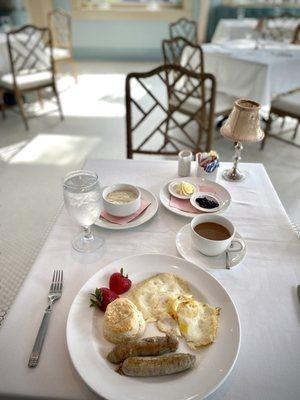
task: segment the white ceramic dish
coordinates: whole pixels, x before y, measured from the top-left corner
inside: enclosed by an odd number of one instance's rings
[[[225,253],[214,257],[206,256],[196,249],[193,245],[191,235],[190,224],[186,224],[177,234],[176,239],[176,247],[178,252],[183,258],[201,268],[205,270],[220,269],[225,269],[226,261],[225,257]],[[245,245],[244,250],[236,253],[230,253],[229,256],[230,256],[231,268],[237,267],[244,259],[247,252],[245,240],[244,243]],[[237,231],[234,237],[243,241],[243,239]]]
[[[212,213],[216,212],[220,210],[222,206],[222,200],[216,195],[210,194],[212,193],[202,192],[198,192],[198,191],[192,195],[190,199],[191,204],[200,211],[207,213]],[[220,206],[210,209],[204,208],[200,206],[199,205],[196,201],[197,197],[198,199],[200,197],[205,197],[210,200],[216,201],[219,205]]]
[[[113,223],[101,218],[96,221],[94,225],[95,225],[101,228],[113,230],[121,230],[132,229],[141,225],[147,222],[154,217],[157,212],[158,208],[158,201],[155,195],[151,192],[143,188],[138,187],[141,193],[141,198],[147,200],[151,203],[147,209],[135,219],[125,225],[120,225]]]
[[[240,324],[236,309],[229,295],[218,281],[205,271],[180,258],[158,254],[143,254],[115,261],[100,270],[86,282],[74,299],[68,317],[66,332],[68,349],[74,366],[81,377],[89,387],[102,397],[109,400],[163,400],[170,399],[175,400],[202,399],[216,390],[225,380],[232,369],[238,354],[240,343]],[[197,299],[202,299],[212,305],[221,307],[220,325],[216,342],[212,345],[208,346],[197,352],[196,366],[191,370],[179,374],[162,377],[144,378],[130,378],[119,375],[115,372],[116,366],[108,362],[105,357],[113,346],[103,338],[102,329],[103,315],[101,311],[89,308],[89,295],[96,287],[107,284],[110,275],[114,272],[119,271],[120,265],[124,267],[132,280],[135,283],[161,272],[167,272],[176,274],[188,281],[194,294]],[[149,323],[145,335],[158,334],[157,329]],[[190,351],[182,339],[178,351]]]
[[[205,255],[210,256],[216,256],[221,254],[227,250],[233,242],[236,231],[235,227],[230,220],[220,215],[210,214],[203,214],[195,217],[191,222],[191,230],[192,240],[195,247],[201,252]],[[213,223],[218,224],[226,228],[230,236],[225,239],[221,240],[215,240],[209,239],[195,232],[195,227],[199,224],[203,223]],[[242,249],[243,247],[243,243],[239,242],[239,248]],[[239,241],[238,238],[234,240]]]
[[[231,202],[231,197],[229,192],[221,185],[217,183],[204,179],[197,177],[188,177],[183,179],[184,180],[195,185],[198,185],[206,187],[208,186],[212,188],[216,193],[217,197],[222,201],[222,205],[219,211],[215,213],[221,213],[225,211],[229,206]],[[186,217],[193,218],[198,214],[194,213],[186,212],[181,210],[170,206],[170,194],[168,188],[170,182],[167,182],[161,189],[159,195],[160,200],[165,207],[172,212],[178,215],[184,216]],[[178,178],[172,181],[182,181],[182,178]],[[199,213],[203,213],[200,210]]]
[[[176,188],[177,184],[179,183],[177,179],[176,180],[169,183],[168,187],[169,193],[175,197],[179,198],[180,199],[190,199],[192,195],[190,195],[184,196],[177,193]],[[182,182],[185,180],[183,179],[179,181]],[[195,191],[197,190],[195,186],[193,185],[195,189]]]
[[[136,187],[132,185],[126,184],[116,184],[111,186],[106,187],[102,192],[102,199],[104,210],[108,213],[114,216],[121,217],[129,216],[133,214],[138,211],[141,205],[141,195],[140,190]],[[111,202],[107,200],[107,196],[114,191],[129,191],[135,194],[136,197],[131,201],[126,203],[118,204]]]

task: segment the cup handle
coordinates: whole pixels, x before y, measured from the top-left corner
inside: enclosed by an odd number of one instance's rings
[[[238,238],[236,238],[233,240],[232,241],[227,249],[228,252],[231,253],[236,252],[240,252],[244,250],[245,248],[245,242]],[[231,249],[231,247],[233,243],[238,243],[240,244],[240,248],[238,249]]]

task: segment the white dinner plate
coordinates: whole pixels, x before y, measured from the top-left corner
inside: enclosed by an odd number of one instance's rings
[[[155,216],[158,209],[158,201],[155,195],[150,191],[140,187],[138,187],[141,192],[141,198],[150,201],[151,203],[147,209],[134,220],[124,225],[121,225],[110,222],[102,218],[98,219],[95,223],[96,226],[103,228],[114,230],[121,230],[134,228],[139,226],[145,223]]]
[[[226,264],[225,253],[213,257],[204,255],[193,246],[190,230],[190,224],[187,224],[177,233],[176,238],[176,247],[180,255],[188,261],[204,269],[226,269]],[[245,246],[242,251],[229,253],[230,261],[231,268],[235,267],[241,263],[245,257],[246,253],[246,243],[238,232],[236,232],[235,238],[239,239],[243,241]]]
[[[235,307],[229,295],[220,283],[208,273],[194,265],[180,258],[158,254],[142,254],[115,261],[101,269],[86,282],[74,299],[69,312],[66,331],[68,349],[74,366],[81,377],[92,390],[106,399],[111,400],[187,400],[204,398],[216,390],[224,381],[232,369],[238,354],[240,343],[240,327],[239,318]],[[103,338],[103,313],[99,310],[89,308],[89,297],[96,287],[108,285],[109,278],[112,273],[120,270],[120,266],[124,268],[132,281],[133,285],[156,274],[164,272],[176,274],[188,282],[196,299],[204,301],[215,307],[221,307],[220,322],[216,342],[196,352],[190,350],[182,339],[179,346],[179,352],[190,352],[196,354],[196,364],[193,369],[173,375],[159,377],[141,378],[121,376],[115,371],[116,365],[108,362],[105,357],[114,346]],[[157,334],[162,335],[153,324],[148,324],[144,337]]]
[[[198,177],[187,177],[183,179],[195,185],[211,186],[214,189],[218,198],[222,200],[222,205],[220,209],[214,213],[219,214],[225,211],[229,206],[231,202],[231,196],[229,192],[221,185],[215,182],[205,179]],[[178,215],[184,216],[186,217],[193,218],[199,214],[204,213],[199,210],[199,213],[192,213],[186,212],[176,208],[170,206],[170,194],[168,189],[170,182],[167,182],[160,191],[159,196],[160,200],[165,207],[172,212]],[[172,181],[182,181],[182,178],[178,178]]]

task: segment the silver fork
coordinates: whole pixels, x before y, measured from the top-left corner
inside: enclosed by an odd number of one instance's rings
[[[39,329],[28,363],[28,367],[36,367],[38,363],[43,344],[51,314],[53,309],[53,305],[55,301],[56,301],[60,298],[62,294],[63,282],[63,270],[54,270],[49,292],[48,295],[48,304],[45,310],[44,316]]]

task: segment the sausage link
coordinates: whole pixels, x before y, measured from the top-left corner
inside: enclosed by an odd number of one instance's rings
[[[126,358],[130,357],[139,356],[156,356],[175,351],[178,347],[178,339],[174,336],[157,336],[155,337],[151,337],[135,341],[117,345],[107,356],[107,360],[113,363],[118,363],[123,362]]]
[[[127,376],[144,377],[162,376],[177,373],[188,369],[194,366],[196,358],[194,355],[191,354],[179,353],[156,357],[131,357],[126,359],[120,367],[118,371],[120,373]]]

